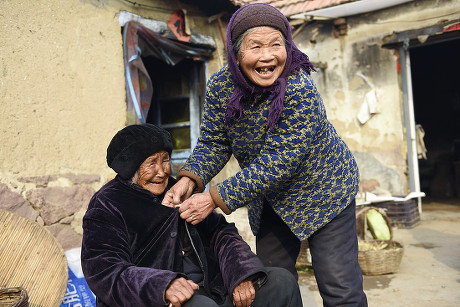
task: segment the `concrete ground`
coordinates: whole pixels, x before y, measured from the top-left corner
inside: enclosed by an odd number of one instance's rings
[[[421,222],[411,229],[393,228],[394,240],[401,243],[404,247],[404,254],[398,272],[392,274],[376,276],[364,276],[364,289],[368,298],[368,306],[388,306],[447,307],[460,306],[460,200],[450,201],[438,201],[423,199]],[[303,299],[303,306],[313,307],[322,306],[322,302],[313,273],[300,273],[299,281]]]

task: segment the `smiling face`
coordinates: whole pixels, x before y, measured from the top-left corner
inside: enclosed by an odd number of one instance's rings
[[[169,177],[171,174],[171,166],[169,153],[165,151],[160,151],[148,157],[140,166],[138,170],[133,178],[133,182],[137,184],[143,188],[150,191],[155,195],[161,195],[167,187]]]
[[[244,37],[242,43],[238,59],[239,65],[245,76],[253,83],[261,87],[267,87],[272,85],[282,73],[285,66],[287,55],[284,39],[282,33],[274,28],[264,26],[255,28]]]

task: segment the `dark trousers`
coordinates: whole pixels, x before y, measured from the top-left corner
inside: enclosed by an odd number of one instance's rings
[[[276,267],[281,267],[286,269],[292,273],[296,279],[298,279],[298,274],[295,266],[298,255],[300,251],[301,242],[292,232],[290,229],[274,211],[269,204],[264,204],[259,231],[256,237],[256,251],[257,255],[265,266]]]
[[[297,282],[289,272],[283,269],[274,267],[275,268],[267,268],[268,277],[266,283],[261,288],[257,290],[255,299],[251,305],[253,307],[301,307],[303,306],[299,287]],[[220,305],[200,291],[196,291],[192,298],[181,306],[186,307],[234,307],[232,297],[227,296],[223,304]]]
[[[312,260],[312,264],[319,290],[325,306],[367,306],[367,299],[363,289],[362,273],[358,261],[358,249],[356,229],[355,203],[354,201],[330,222],[312,235],[308,240]],[[265,265],[285,267],[297,278],[297,272],[295,265],[300,249],[300,242],[268,204],[264,209],[259,232],[256,239],[257,254]]]

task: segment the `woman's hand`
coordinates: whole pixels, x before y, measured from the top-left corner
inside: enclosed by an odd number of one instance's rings
[[[180,217],[185,220],[186,220],[192,224],[195,225],[204,220],[216,207],[216,206],[209,192],[204,192],[202,193],[198,193],[193,195],[182,203],[179,210],[181,212]]]
[[[235,306],[240,307],[250,307],[255,298],[255,290],[253,284],[251,280],[241,282],[238,286],[236,286],[233,292],[233,301]]]
[[[183,177],[168,191],[167,191],[162,202],[162,204],[166,206],[173,207],[180,204],[191,195],[195,187],[195,182],[191,179],[187,177]]]
[[[179,307],[193,296],[195,290],[196,290],[200,287],[192,281],[181,277],[172,281],[165,293],[166,300],[170,302],[169,307]]]

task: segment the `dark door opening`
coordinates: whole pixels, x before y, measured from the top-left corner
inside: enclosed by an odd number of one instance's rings
[[[203,37],[194,39],[195,44],[186,44],[164,36],[135,21],[131,21],[126,23],[123,29],[123,38],[127,96],[127,124],[140,123],[151,123],[162,127],[170,132],[173,140],[173,152],[171,158],[174,176],[191,153],[199,135],[199,129],[201,109],[201,102],[204,95],[206,76],[205,72],[207,59],[211,57],[213,49]],[[203,44],[197,47],[198,42]]]
[[[193,129],[192,124],[197,124],[200,120],[201,103],[203,96],[202,80],[204,80],[203,62],[185,59],[173,66],[166,63],[153,57],[142,57],[143,62],[152,82],[153,94],[146,122],[158,125],[168,130],[171,134],[173,138],[174,146],[175,151],[191,150],[193,137],[191,131]],[[193,118],[192,107],[198,110],[197,118]],[[199,105],[195,105],[197,101]]]
[[[151,123],[162,127],[170,132],[173,140],[173,153],[171,159],[173,170],[173,176],[177,173],[191,153],[199,135],[199,127],[204,91],[205,75],[203,62],[190,59],[184,59],[173,66],[152,56],[142,57],[143,64],[151,80],[153,92],[146,120],[147,123]]]
[[[460,58],[459,54],[460,46],[460,39],[445,41],[415,47],[410,49],[410,54],[415,120],[416,124],[420,124],[425,132],[424,141],[427,150],[425,159],[419,159],[419,166],[421,190],[426,193],[427,197],[438,198],[460,199],[460,82]]]

